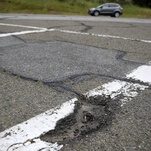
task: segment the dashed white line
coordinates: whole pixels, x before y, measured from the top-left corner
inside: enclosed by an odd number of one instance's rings
[[[52,143],[48,143],[41,141],[39,137],[49,131],[55,129],[56,124],[58,120],[67,116],[72,113],[73,113],[74,109],[74,102],[78,100],[75,98],[63,104],[63,105],[50,110],[43,113],[27,121],[17,125],[5,131],[0,133],[0,151],[30,151],[28,150],[36,151],[40,149],[44,151],[56,151],[60,150],[63,146],[64,145],[58,145],[57,142],[53,144]],[[135,84],[128,82],[116,80],[111,82],[110,82],[103,85],[93,90],[92,90],[85,94],[85,95],[89,96],[104,95],[102,94],[109,95],[110,95],[112,99],[115,99],[118,95],[122,94],[123,98],[121,100],[121,105],[123,105],[138,95],[138,89],[140,92],[144,90],[149,87],[139,84]],[[126,77],[135,79],[140,80],[149,84],[151,84],[151,69],[151,64],[143,66],[142,66],[137,69],[131,73],[129,73]],[[143,73],[141,76],[137,76],[137,74]],[[150,78],[144,78],[146,77],[150,77]]]

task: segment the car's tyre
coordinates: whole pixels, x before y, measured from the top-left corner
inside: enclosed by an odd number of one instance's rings
[[[92,14],[95,16],[99,16],[100,15],[99,11],[96,11]]]
[[[114,15],[114,17],[118,18],[120,15],[120,13],[119,12],[115,12]]]

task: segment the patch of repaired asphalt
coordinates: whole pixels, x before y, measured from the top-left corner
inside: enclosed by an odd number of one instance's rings
[[[41,140],[48,142],[57,142],[61,144],[64,144],[80,137],[82,137],[90,133],[99,129],[102,129],[111,124],[114,116],[119,110],[120,108],[117,100],[111,100],[110,96],[96,96],[87,98],[86,96],[77,97],[79,101],[75,102],[76,103],[75,108],[73,113],[66,117],[58,121],[54,130],[52,130],[41,136]]]
[[[139,65],[120,60],[116,58],[116,57],[119,52],[115,51],[92,47],[70,43],[55,41],[56,42],[34,43],[29,43],[8,47],[5,49],[1,50],[1,54],[0,58],[1,62],[1,67],[8,71],[28,78],[50,82],[55,81],[59,81],[68,77],[75,75],[87,73],[94,73],[110,75],[117,77],[123,76],[127,72],[137,67]]]
[[[127,52],[127,55],[122,59],[124,59],[128,62],[129,61],[131,61],[135,63],[145,63],[150,61],[151,55],[149,52],[150,48],[150,43],[147,43],[145,44],[141,42],[133,41],[127,41],[120,39],[105,38],[101,37],[96,37],[84,35],[70,34],[70,37],[68,33],[61,33],[56,31],[54,32],[48,32],[35,34],[25,35],[21,35],[17,37],[19,37],[26,40],[27,41],[38,41],[36,42],[43,41],[52,41],[56,40],[57,41],[61,41],[78,44],[79,45],[85,45],[93,47],[101,48],[108,50],[118,50],[122,51]],[[132,54],[134,53],[135,55]]]

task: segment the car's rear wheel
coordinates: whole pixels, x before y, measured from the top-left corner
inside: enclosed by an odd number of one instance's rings
[[[97,11],[96,11],[92,14],[95,16],[99,16],[99,12]]]
[[[120,13],[119,12],[115,12],[114,15],[114,17],[118,18],[120,15]]]

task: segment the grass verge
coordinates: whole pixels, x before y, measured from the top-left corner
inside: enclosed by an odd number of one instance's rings
[[[88,15],[87,12],[90,7],[95,7],[101,4],[99,3],[97,3],[93,0],[89,1],[91,0],[63,0],[66,2],[63,2],[59,0],[18,0],[1,0],[0,3],[0,13],[22,13],[41,14],[58,14],[77,15]],[[138,6],[132,5],[125,5],[123,6],[122,6],[124,10],[124,15],[123,13],[122,17],[135,18],[151,18],[151,9],[147,8],[142,8]]]

